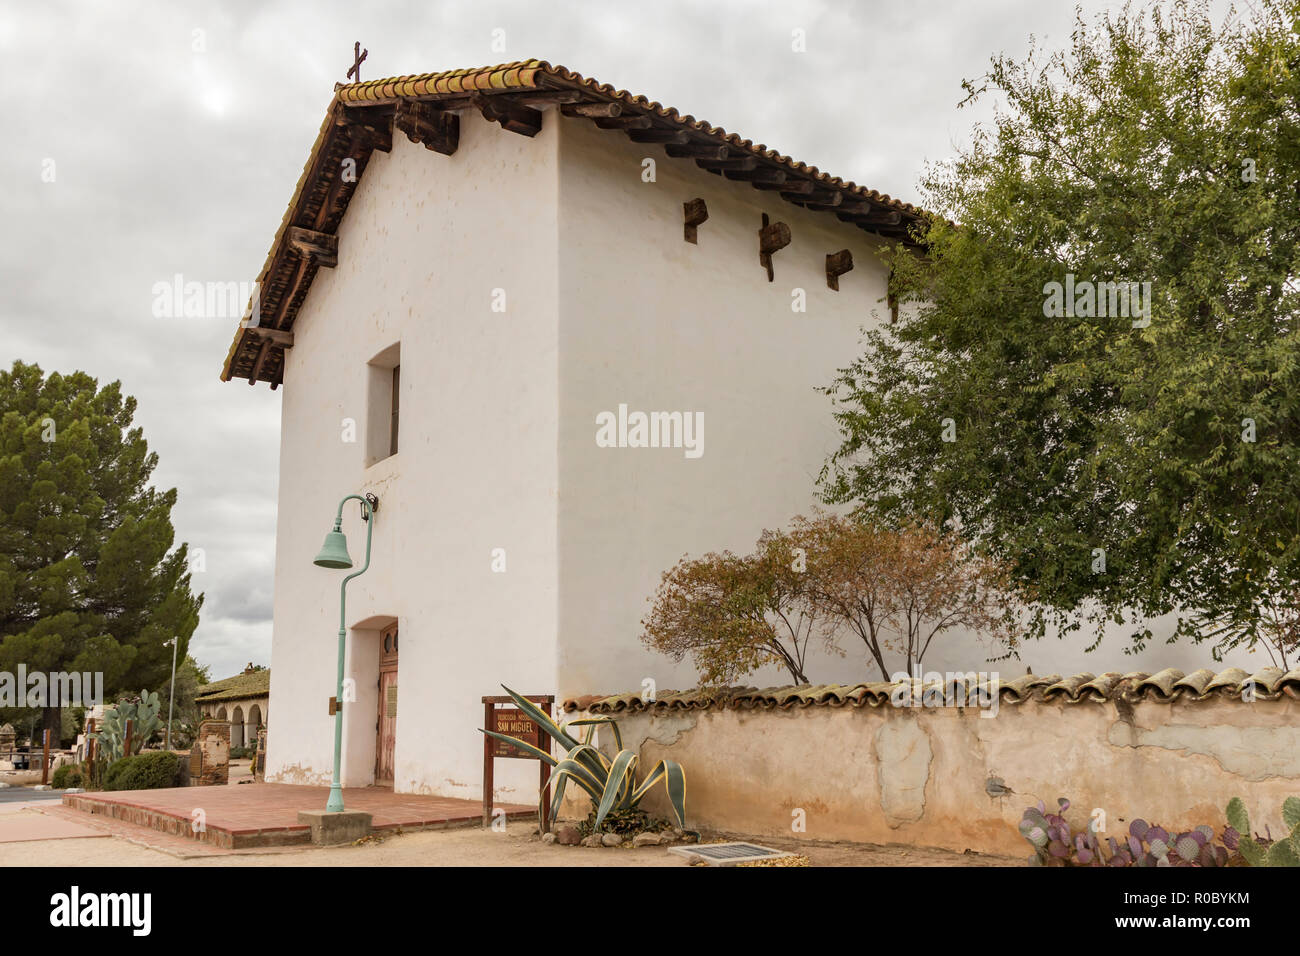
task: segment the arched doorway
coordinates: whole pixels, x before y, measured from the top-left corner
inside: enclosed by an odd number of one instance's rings
[[[236,705],[231,714],[230,745],[232,749],[245,747],[244,736],[244,718],[242,708]]]

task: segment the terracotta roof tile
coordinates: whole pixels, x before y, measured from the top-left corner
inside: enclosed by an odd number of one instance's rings
[[[1217,673],[1204,668],[1188,674],[1170,667],[1154,674],[1109,672],[1095,676],[1087,672],[1070,676],[1026,674],[1011,680],[998,680],[995,685],[1002,704],[1017,704],[1032,700],[1069,703],[1102,702],[1117,699],[1135,702],[1199,701],[1218,698],[1241,700],[1245,682],[1254,681],[1254,696],[1261,700],[1300,699],[1300,666],[1287,672],[1270,666],[1250,674],[1236,667]],[[760,688],[740,687],[661,692],[656,701],[645,703],[637,693],[607,696],[587,695],[563,701],[565,712],[582,710],[604,714],[720,708],[735,709],[799,709],[816,706],[855,707],[888,705],[897,683],[878,682],[843,685],[818,685]],[[942,692],[943,682],[930,682],[921,691]],[[951,696],[956,680],[947,680],[947,694]]]
[[[906,240],[908,226],[924,216],[924,210],[883,193],[825,173],[817,168],[644,97],[600,83],[564,67],[535,59],[473,69],[461,69],[336,85],[334,96],[258,279],[263,314],[284,311],[283,332],[291,329],[293,317],[314,277],[316,265],[308,266],[303,277],[291,280],[298,268],[297,260],[287,253],[286,229],[291,225],[332,233],[337,228],[355,186],[341,188],[333,199],[339,208],[320,211],[340,166],[337,161],[347,148],[347,134],[338,131],[349,124],[351,112],[395,104],[404,100],[437,101],[478,93],[493,95],[515,91],[576,92],[580,103],[618,103],[626,112],[645,113],[657,122],[692,134],[693,141],[714,143],[754,155],[763,165],[779,167],[796,180],[812,180],[842,206],[845,199],[867,202],[900,219],[899,223],[857,221],[860,229]],[[222,369],[222,380],[241,377],[270,382],[275,388],[283,373],[283,345],[269,343],[264,347],[257,334],[241,325],[235,334]],[[808,208],[838,214],[839,206],[820,199]],[[361,177],[368,154],[357,160],[356,181]],[[779,199],[803,205],[797,193]]]

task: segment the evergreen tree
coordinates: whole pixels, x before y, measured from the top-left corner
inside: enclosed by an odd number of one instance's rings
[[[186,544],[173,549],[174,532],[169,515],[176,500],[175,488],[161,493],[148,483],[158,457],[150,451],[139,427],[132,427],[136,399],[122,395],[119,381],[102,387],[86,373],[44,375],[39,366],[16,362],[10,371],[0,373],[0,670],[15,673],[20,663],[30,672],[102,672],[106,699],[111,700],[120,690],[163,687],[170,677],[171,649],[162,643],[176,635],[182,660],[197,623],[203,596],[191,594]],[[63,700],[49,699],[44,709],[43,726],[59,734]]]

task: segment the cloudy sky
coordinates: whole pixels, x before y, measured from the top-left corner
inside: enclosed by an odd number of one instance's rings
[[[206,570],[194,576],[207,601],[191,652],[220,679],[249,662],[269,663],[280,393],[217,378],[234,329],[230,320],[154,318],[152,287],[179,273],[191,281],[254,281],[338,80],[343,80],[357,39],[369,50],[364,79],[541,58],[672,106],[839,175],[913,202],[923,165],[949,157],[989,108],[958,110],[962,79],[981,76],[992,53],[1025,54],[1032,36],[1049,48],[1068,42],[1075,4],[1056,0],[861,0],[857,2],[466,2],[354,3],[288,0],[185,3],[7,2],[0,9],[0,69],[8,117],[0,173],[5,228],[0,233],[0,361],[37,361],[46,371],[82,369],[107,382],[118,378],[139,401],[138,421],[161,460],[155,483],[179,489],[177,536],[205,552]],[[806,31],[806,53],[791,53],[795,29]],[[493,49],[494,31],[504,31],[505,53]],[[1089,19],[1107,4],[1084,2]]]

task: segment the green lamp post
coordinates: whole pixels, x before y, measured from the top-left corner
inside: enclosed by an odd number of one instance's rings
[[[344,808],[341,780],[342,721],[346,626],[345,620],[346,588],[348,581],[364,573],[370,565],[373,524],[372,518],[377,510],[379,501],[375,495],[349,494],[340,501],[333,529],[327,533],[321,550],[314,560],[316,566],[332,569],[347,569],[354,566],[348,552],[346,536],[341,529],[343,507],[350,499],[360,501],[362,518],[367,525],[366,553],[364,566],[343,579],[340,589],[340,622],[338,634],[337,679],[333,765],[332,781],[326,808],[326,812],[342,812]]]

